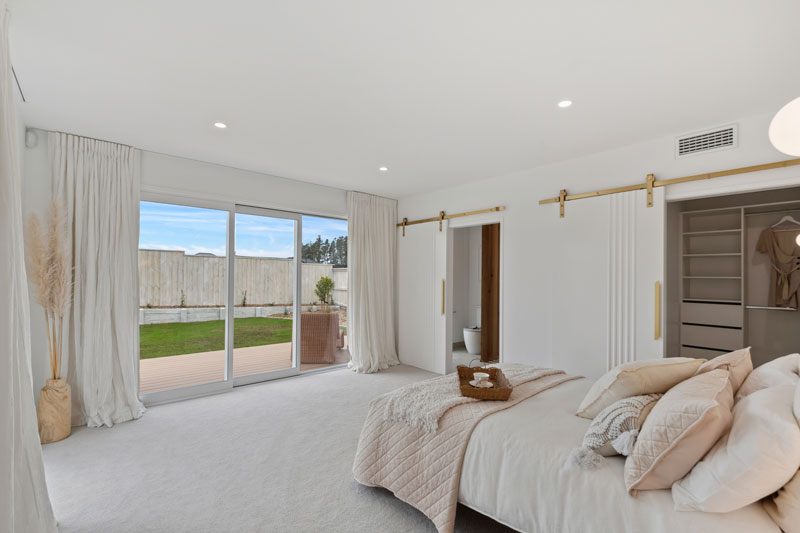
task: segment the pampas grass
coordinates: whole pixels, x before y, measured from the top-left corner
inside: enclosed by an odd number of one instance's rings
[[[46,322],[51,374],[52,379],[60,379],[61,361],[61,351],[63,335],[63,315],[70,301],[71,285],[71,269],[68,263],[67,246],[67,227],[62,208],[53,200],[48,209],[46,219],[43,224],[35,213],[30,215],[27,221],[25,230],[26,242],[26,271],[36,290],[36,301],[44,309]]]

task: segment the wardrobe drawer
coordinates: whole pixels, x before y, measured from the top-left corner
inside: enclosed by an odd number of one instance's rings
[[[680,356],[684,357],[688,357],[708,359],[711,359],[729,352],[726,351],[718,351],[699,348],[692,347],[688,346],[681,346],[680,351]]]
[[[690,345],[698,347],[732,351],[742,348],[743,340],[743,331],[739,329],[717,328],[713,327],[689,325],[683,324],[681,327],[681,345]]]
[[[743,323],[743,313],[741,305],[732,305],[708,303],[685,302],[681,304],[681,323],[688,323],[726,326],[737,327],[742,327]]]

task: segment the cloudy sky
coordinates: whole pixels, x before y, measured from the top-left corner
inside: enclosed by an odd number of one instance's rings
[[[205,252],[225,256],[227,211],[181,206],[142,201],[140,205],[140,249],[173,250],[184,250],[188,255]],[[236,255],[259,257],[293,257],[293,243],[294,221],[290,220],[243,214],[236,214],[236,228],[235,241]],[[303,216],[303,232],[302,239],[304,243],[316,240],[318,235],[329,240],[347,234],[347,221],[309,216]]]

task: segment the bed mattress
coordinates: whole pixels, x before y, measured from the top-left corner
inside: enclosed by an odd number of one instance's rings
[[[519,531],[534,533],[570,532],[581,533],[605,533],[619,531],[665,533],[701,531],[707,533],[715,531],[781,533],[759,502],[730,513],[675,512],[670,490],[640,491],[638,497],[629,496],[624,485],[624,457],[607,457],[607,465],[596,471],[587,471],[565,465],[570,451],[579,445],[591,421],[577,417],[574,413],[592,382],[579,378],[543,392],[509,409],[491,415],[477,425],[468,445],[463,463],[459,497],[461,503]]]

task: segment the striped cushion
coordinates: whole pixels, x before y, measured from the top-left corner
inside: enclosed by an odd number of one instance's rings
[[[631,446],[647,416],[658,400],[664,394],[646,394],[622,399],[603,409],[593,420],[583,440],[583,448],[591,450],[603,456],[618,455],[620,452],[612,446],[612,442],[625,432],[630,432]]]

